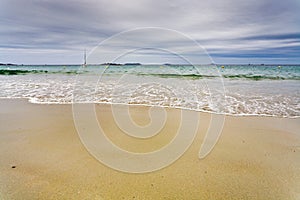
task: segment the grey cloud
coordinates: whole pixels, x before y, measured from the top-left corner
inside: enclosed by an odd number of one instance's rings
[[[79,54],[83,48],[91,49],[103,40],[121,31],[139,27],[146,27],[150,26],[167,28],[177,30],[191,37],[213,53],[217,52],[221,53],[234,53],[243,49],[252,50],[259,50],[286,47],[298,45],[300,29],[299,23],[300,19],[298,12],[300,5],[299,0],[288,0],[284,1],[274,0],[255,0],[249,1],[233,0],[189,1],[185,0],[165,1],[135,0],[124,1],[118,0],[110,1],[84,0],[86,1],[72,0],[59,1],[55,0],[1,0],[0,5],[0,53],[12,49],[27,57],[21,49],[34,50],[49,50],[52,54],[54,50],[63,50],[67,53]],[[172,37],[163,37],[159,35],[163,44],[171,46],[176,44],[186,48],[186,52],[193,52],[184,41],[172,41]],[[6,53],[0,57],[0,63],[6,59],[11,58],[17,54],[10,50],[10,56]],[[292,36],[294,40],[289,40],[283,36]],[[63,62],[59,56],[56,62]],[[124,43],[123,49],[129,44]],[[136,37],[144,37],[143,34]]]

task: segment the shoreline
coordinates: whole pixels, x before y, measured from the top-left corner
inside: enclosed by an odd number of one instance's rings
[[[226,116],[225,124],[220,138],[216,146],[206,158],[199,160],[198,153],[205,134],[208,128],[210,119],[213,114],[200,112],[200,122],[195,140],[182,157],[168,167],[151,173],[141,174],[130,174],[116,171],[104,165],[91,156],[81,142],[75,128],[70,104],[37,104],[29,103],[27,99],[0,99],[0,196],[4,199],[145,199],[288,199],[298,199],[300,194],[297,190],[300,186],[300,119],[283,118],[256,116]],[[165,145],[174,136],[173,131],[176,127],[180,109],[172,108],[167,108],[167,113],[171,116],[163,133],[147,141],[133,140],[121,132],[114,123],[110,111],[109,105],[102,104],[95,106],[104,130],[108,130],[108,137],[117,145],[125,149],[135,152],[141,152],[158,149]],[[149,123],[148,109],[143,106],[130,106],[133,118],[139,124],[144,125]]]
[[[110,102],[81,102],[76,104],[86,104],[107,105],[115,105],[128,106],[155,107],[169,109],[174,109],[191,111],[216,115],[221,115],[231,117],[264,117],[277,118],[282,119],[280,118],[287,119],[300,119],[300,116],[282,116],[263,114],[236,114],[222,113],[218,113],[211,111],[202,110],[198,110],[190,108],[180,107],[164,106],[158,105],[138,104],[115,103],[114,103]],[[30,99],[32,98],[20,97],[0,97],[0,101],[3,100],[26,100],[28,103],[40,105],[71,105],[75,103],[69,102],[40,102],[33,100]]]

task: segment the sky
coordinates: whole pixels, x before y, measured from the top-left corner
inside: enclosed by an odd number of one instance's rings
[[[179,61],[171,57],[167,60],[164,51],[159,50],[166,48],[171,51],[181,49],[180,52],[188,56],[196,56],[199,51],[206,52],[213,62],[217,63],[240,64],[280,63],[287,64],[300,64],[300,0],[200,0],[175,0],[169,1],[137,0],[20,0],[0,0],[0,63],[33,64],[78,64],[83,62],[83,52],[85,48],[88,55],[95,54],[95,49],[102,41],[107,42],[106,48],[102,46],[99,62],[112,62],[111,57],[107,56],[106,52],[112,52],[117,56],[125,49],[129,51],[135,48],[135,43],[139,47],[145,47],[149,45],[158,49],[157,51],[140,51],[134,56],[123,56],[121,62],[161,63],[175,63]],[[196,42],[203,49],[191,48],[191,41]],[[123,36],[129,32],[130,40]],[[136,29],[144,31],[131,31]],[[152,29],[146,27],[157,27]],[[151,55],[155,55],[150,59]]]

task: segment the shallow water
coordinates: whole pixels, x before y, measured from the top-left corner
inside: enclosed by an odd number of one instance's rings
[[[32,103],[63,103],[82,102],[109,103],[136,104],[176,107],[209,112],[236,115],[261,115],[285,117],[300,117],[300,66],[285,66],[271,65],[264,66],[244,65],[209,66],[157,65],[95,66],[89,66],[85,68],[78,66],[44,66],[0,66],[0,98],[29,98]]]

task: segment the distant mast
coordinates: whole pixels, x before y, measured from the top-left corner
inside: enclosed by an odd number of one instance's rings
[[[84,50],[84,62],[83,67],[86,67],[86,50]]]

